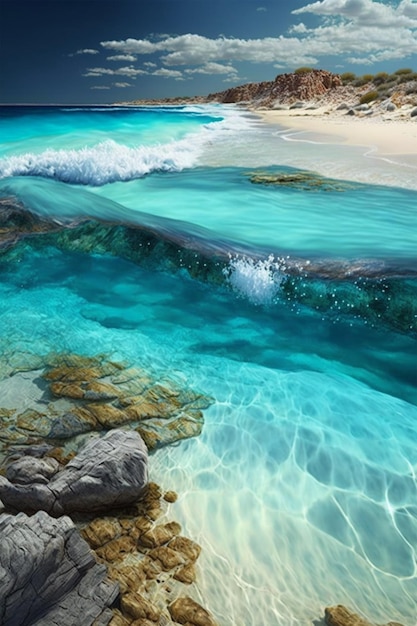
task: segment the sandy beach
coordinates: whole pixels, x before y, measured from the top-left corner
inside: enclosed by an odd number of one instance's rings
[[[350,145],[363,146],[368,147],[381,155],[413,155],[417,157],[417,118],[410,118],[410,114],[406,116],[400,112],[376,117],[364,116],[349,117],[345,111],[341,112],[332,111],[327,108],[321,108],[304,111],[296,110],[280,110],[256,111],[266,122],[281,125],[302,134],[312,133],[329,136],[329,140]]]

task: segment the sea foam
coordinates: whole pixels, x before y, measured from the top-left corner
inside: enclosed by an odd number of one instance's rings
[[[199,153],[199,146],[184,140],[177,141],[163,145],[128,147],[111,140],[107,140],[96,145],[80,149],[60,150],[49,149],[38,154],[30,153],[9,157],[0,161],[0,177],[23,176],[37,176],[56,179],[63,182],[96,186],[118,181],[126,181],[141,177],[154,171],[178,171],[193,166]]]
[[[281,288],[282,283],[286,276],[284,272],[285,266],[282,259],[277,259],[271,254],[267,259],[261,260],[257,260],[247,257],[241,257],[237,256],[231,259],[228,265],[223,272],[234,291],[256,305],[266,305],[271,304]]]
[[[162,143],[147,145],[128,146],[113,139],[108,139],[89,146],[69,149],[59,149],[51,148],[38,152],[29,152],[3,157],[0,161],[0,178],[19,176],[34,176],[54,179],[67,183],[99,186],[109,183],[133,180],[154,172],[178,172],[198,165],[198,160],[206,145],[221,140],[226,135],[238,131],[245,122],[242,115],[231,111],[222,119],[213,117],[213,122],[202,124],[198,131],[187,134],[184,138]],[[196,114],[214,114],[214,106],[209,110],[192,110]]]

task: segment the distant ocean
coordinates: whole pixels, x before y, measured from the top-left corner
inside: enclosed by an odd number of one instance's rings
[[[201,436],[155,452],[150,460],[151,478],[180,495],[174,511],[186,534],[204,547],[199,562],[199,585],[204,604],[223,626],[307,626],[322,616],[325,605],[343,604],[377,622],[391,620],[415,626],[417,607],[417,200],[414,172],[400,173],[396,164],[369,159],[357,149],[339,145],[288,141],[285,130],[265,125],[249,112],[235,107],[210,105],[166,107],[0,107],[0,199],[15,196],[28,210],[65,224],[79,216],[151,228],[163,243],[139,265],[96,249],[89,254],[27,244],[16,256],[0,257],[0,359],[21,351],[39,355],[62,351],[89,355],[102,354],[168,372],[215,399],[204,413],[205,423]],[[301,169],[326,171],[329,179],[300,174]],[[359,182],[340,180],[360,171]],[[165,257],[163,241],[171,241],[170,255]]]

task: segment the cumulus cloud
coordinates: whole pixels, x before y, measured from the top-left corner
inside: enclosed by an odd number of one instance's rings
[[[112,85],[118,88],[124,88],[132,86],[131,83],[125,82],[116,82]]]
[[[400,0],[396,5],[375,0],[320,0],[309,2],[304,5],[290,12],[295,19],[306,14],[315,15],[319,20],[319,25],[307,27],[303,21],[294,24],[285,35],[255,39],[247,39],[222,36],[211,38],[193,33],[178,35],[162,35],[141,39],[108,40],[100,42],[101,47],[115,53],[110,59],[130,59],[152,54],[163,67],[159,70],[153,60],[142,63],[146,70],[136,70],[132,65],[113,72],[133,78],[147,71],[153,75],[180,80],[201,74],[222,75],[233,80],[237,75],[236,64],[242,62],[271,64],[278,68],[293,68],[303,65],[316,66],[320,60],[329,56],[353,60],[350,62],[371,64],[384,60],[404,58],[417,53],[417,0]],[[87,75],[102,75],[111,71],[93,67]]]
[[[161,68],[151,73],[155,76],[160,76],[166,78],[174,78],[177,80],[183,80],[183,76],[181,72],[176,70],[172,70],[165,68]]]
[[[121,54],[119,55],[114,55],[107,57],[107,60],[118,61],[122,61],[122,62],[126,61],[131,62],[135,62],[137,57],[135,55],[127,54]]]
[[[87,49],[82,49],[78,50],[74,53],[69,54],[68,56],[72,57],[74,56],[87,54],[88,55],[92,55],[99,54],[99,51],[95,49],[85,48]]]
[[[126,54],[135,54],[139,55],[152,53],[158,50],[157,44],[151,42],[147,40],[139,40],[131,38],[127,38],[129,39],[118,41],[113,40],[111,41],[104,41],[99,44],[106,49],[112,50]]]
[[[185,72],[189,74],[212,74],[210,75],[217,74],[237,74],[237,70],[233,66],[229,65],[225,65],[213,62],[209,62],[200,67],[193,69],[186,69]]]
[[[412,15],[415,7],[410,2],[410,0],[405,0],[396,8],[392,6],[371,0],[319,0],[291,12],[295,15],[306,13],[311,13],[323,16],[338,16],[351,20],[360,25],[366,26],[387,27],[391,28],[396,26],[409,27],[417,27],[416,19]],[[411,15],[407,15],[408,11]]]
[[[98,67],[94,68],[88,68],[86,73],[82,76],[89,77],[97,77],[105,75],[115,75],[126,76],[135,79],[137,75],[147,74],[146,70],[137,69],[131,66],[128,66],[114,69]]]

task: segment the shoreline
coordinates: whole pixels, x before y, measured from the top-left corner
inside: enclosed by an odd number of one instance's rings
[[[364,147],[375,150],[378,156],[415,156],[417,166],[417,121],[409,118],[403,120],[400,116],[378,117],[363,116],[348,117],[345,112],[340,114],[321,108],[300,113],[300,110],[261,110],[251,109],[252,112],[260,116],[262,120],[271,125],[281,125],[291,132],[320,134],[336,140],[335,142],[353,146]]]

